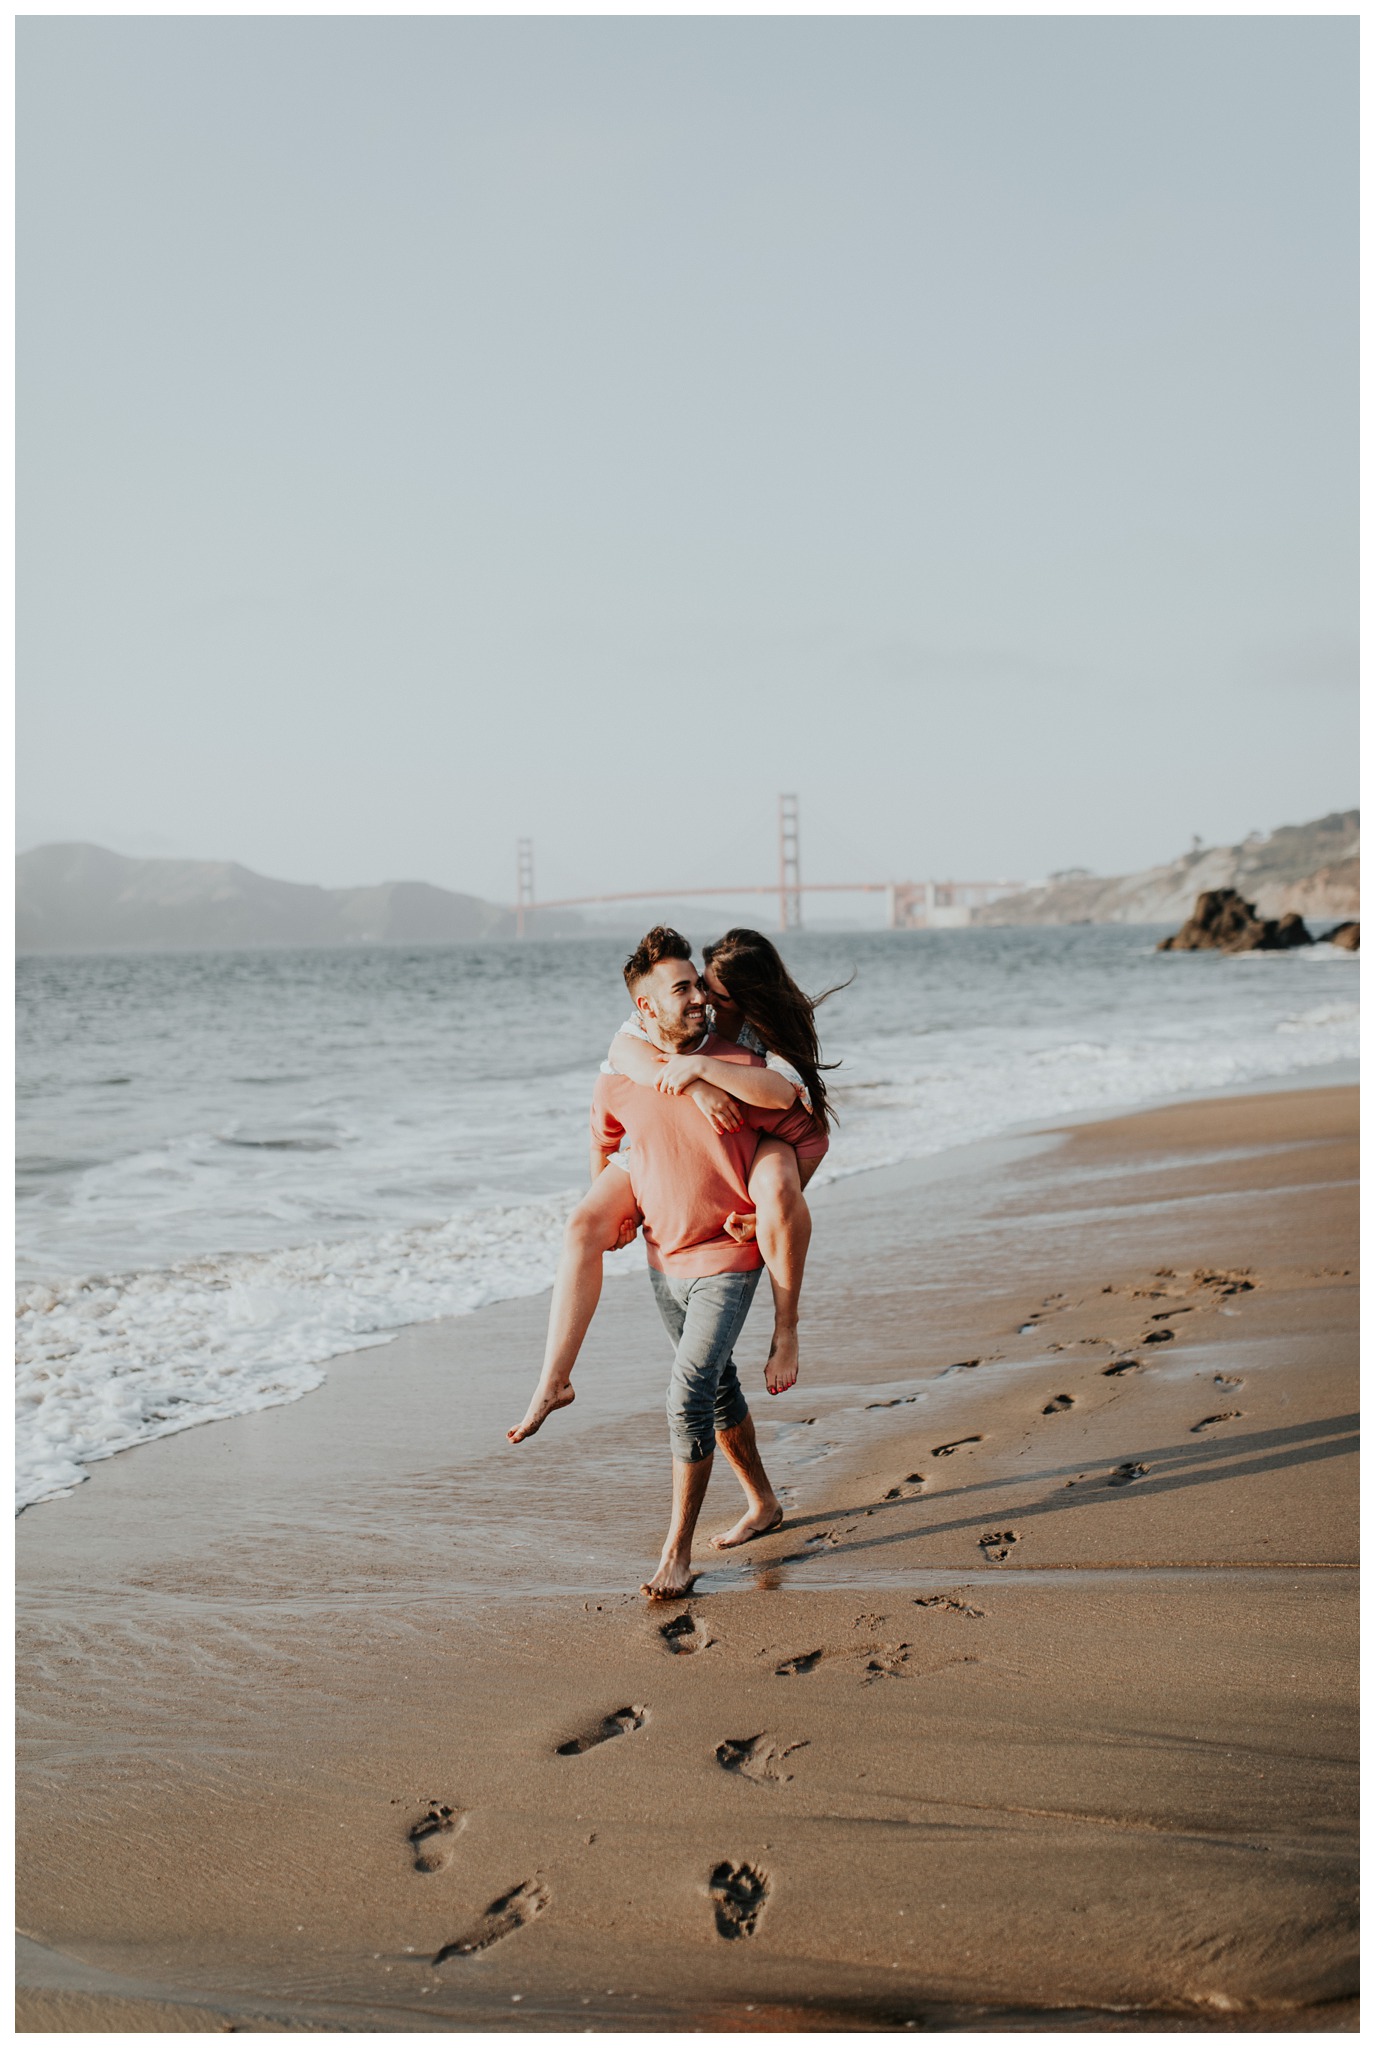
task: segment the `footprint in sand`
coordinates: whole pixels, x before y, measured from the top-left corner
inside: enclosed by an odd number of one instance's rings
[[[884,1678],[901,1678],[909,1675],[904,1668],[909,1660],[910,1645],[906,1643],[885,1646],[868,1661],[861,1683],[870,1684]]]
[[[1074,1405],[1073,1397],[1063,1393],[1053,1398],[1040,1412],[1044,1415],[1050,1415],[1068,1410]]]
[[[978,1357],[952,1363],[943,1370],[942,1377],[952,1373],[976,1369],[984,1363],[992,1361],[981,1357]]]
[[[1150,1467],[1144,1463],[1127,1461],[1115,1468],[1107,1477],[1105,1484],[1117,1487],[1123,1486],[1143,1477],[1149,1472]]]
[[[962,1439],[958,1439],[934,1448],[931,1453],[933,1457],[945,1457],[962,1447],[979,1443],[984,1440],[981,1435],[972,1435]]]
[[[1205,1417],[1191,1427],[1190,1433],[1200,1433],[1218,1424],[1235,1419],[1241,1419],[1241,1411],[1227,1411]]]
[[[733,1865],[723,1860],[712,1872],[709,1889],[714,1904],[717,1933],[725,1940],[753,1936],[769,1894],[770,1882],[766,1872],[756,1866],[748,1864]]]
[[[922,1608],[959,1614],[969,1618],[985,1618],[985,1612],[963,1601],[957,1597],[939,1594],[928,1596],[916,1596],[912,1604]]]
[[[908,1475],[897,1485],[888,1490],[882,1498],[887,1501],[911,1498],[919,1494],[925,1483],[924,1475],[915,1472]]]
[[[751,1738],[729,1739],[719,1744],[714,1753],[721,1768],[760,1784],[776,1784],[791,1781],[793,1774],[781,1767],[785,1759],[808,1744],[804,1739],[781,1748],[762,1733]]]
[[[1020,1539],[1015,1531],[1007,1530],[1000,1532],[989,1532],[978,1539],[980,1547],[989,1561],[997,1562],[1005,1560],[1009,1554],[1011,1546]]]
[[[822,1659],[824,1652],[820,1648],[812,1652],[799,1654],[785,1661],[776,1667],[774,1676],[800,1675],[812,1672]]]
[[[788,1553],[772,1561],[774,1565],[781,1566],[810,1561],[827,1550],[840,1547],[843,1537],[853,1533],[856,1525],[851,1525],[839,1531],[829,1528],[820,1530],[805,1539],[804,1548]]]
[[[714,1642],[700,1618],[690,1612],[685,1612],[660,1626],[658,1632],[666,1648],[674,1655],[692,1655],[711,1647]]]
[[[1144,1369],[1142,1361],[1134,1358],[1126,1358],[1115,1362],[1102,1369],[1103,1376],[1115,1377]]]
[[[407,1839],[412,1848],[414,1868],[421,1873],[433,1873],[445,1868],[451,1860],[454,1836],[464,1825],[465,1816],[457,1809],[432,1800],[425,1814],[408,1830]]]
[[[523,1882],[491,1903],[475,1928],[467,1935],[442,1946],[432,1959],[436,1967],[452,1958],[476,1956],[523,1927],[545,1910],[550,1902],[550,1893],[536,1878]]]
[[[1172,1329],[1166,1328],[1151,1329],[1139,1340],[1146,1345],[1156,1345],[1174,1342],[1176,1334]]]
[[[1254,1290],[1255,1283],[1246,1276],[1247,1268],[1234,1271],[1200,1270],[1190,1276],[1193,1291],[1206,1290],[1223,1297]]]
[[[1069,1305],[1067,1296],[1062,1293],[1045,1297],[1039,1309],[1030,1313],[1017,1330],[1018,1335],[1036,1334],[1042,1321],[1049,1315],[1059,1312]]]
[[[626,1706],[607,1715],[594,1726],[556,1746],[555,1754],[562,1756],[580,1755],[618,1736],[634,1732],[644,1725],[648,1712],[645,1706]]]
[[[1244,1380],[1239,1376],[1218,1373],[1214,1377],[1214,1384],[1221,1386],[1230,1386],[1239,1387],[1244,1384]]]
[[[926,1398],[925,1393],[917,1393],[904,1397],[895,1397],[871,1402],[866,1404],[866,1411],[891,1408],[900,1405],[910,1405]]]

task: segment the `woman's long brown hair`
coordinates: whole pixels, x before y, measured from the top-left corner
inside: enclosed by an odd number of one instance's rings
[[[790,1062],[804,1078],[815,1115],[823,1128],[836,1119],[828,1103],[822,1072],[832,1070],[839,1062],[823,1063],[813,1015],[818,1005],[850,982],[838,984],[814,998],[807,996],[793,980],[775,946],[765,935],[748,928],[733,928],[703,950],[704,965],[713,971],[767,1049]]]

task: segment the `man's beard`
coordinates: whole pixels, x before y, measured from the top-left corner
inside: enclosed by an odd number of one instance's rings
[[[704,1013],[696,1018],[684,1018],[673,1024],[656,1014],[655,1021],[656,1027],[662,1039],[677,1052],[696,1044],[703,1036],[707,1028],[707,1019]]]

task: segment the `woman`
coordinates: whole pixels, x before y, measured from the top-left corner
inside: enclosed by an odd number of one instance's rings
[[[743,1241],[755,1235],[775,1293],[775,1330],[764,1378],[770,1395],[784,1391],[797,1381],[797,1304],[812,1224],[802,1191],[828,1148],[829,1110],[814,1018],[815,1007],[836,989],[812,1000],[797,986],[772,943],[759,932],[737,927],[705,950],[703,982],[713,1009],[709,1022],[717,1034],[765,1057],[765,1069],[743,1067],[694,1054],[667,1056],[649,1041],[637,1013],[619,1028],[608,1054],[608,1066],[638,1083],[680,1095],[702,1082],[694,1103],[721,1129],[740,1116],[714,1090],[762,1107],[787,1109],[799,1100],[812,1116],[813,1134],[794,1147],[768,1134],[761,1138],[747,1184],[755,1212],[726,1218],[726,1228]],[[515,1443],[534,1433],[549,1413],[575,1398],[568,1376],[600,1296],[603,1254],[631,1242],[639,1224],[628,1172],[601,1172],[568,1222],[550,1317],[551,1343],[530,1408],[508,1437]]]

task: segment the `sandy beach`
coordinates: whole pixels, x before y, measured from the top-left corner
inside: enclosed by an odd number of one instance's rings
[[[1356,1090],[1322,1087],[1202,1100],[972,1147],[819,1191],[798,1389],[769,1402],[760,1375],[768,1318],[760,1301],[740,1356],[766,1459],[789,1507],[784,1528],[729,1558],[700,1545],[693,1597],[653,1610],[635,1592],[662,1540],[668,1471],[662,1403],[669,1354],[643,1278],[609,1283],[569,1408],[518,1451],[502,1435],[523,1409],[541,1349],[547,1296],[409,1329],[388,1347],[343,1358],[304,1400],[160,1440],[92,1467],[89,1483],[19,1519],[19,2027],[24,2030],[1354,2029],[1356,2022]],[[736,1488],[724,1466],[713,1479],[701,1535],[734,1519]]]

